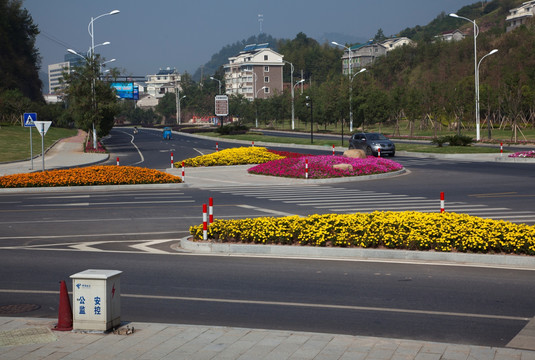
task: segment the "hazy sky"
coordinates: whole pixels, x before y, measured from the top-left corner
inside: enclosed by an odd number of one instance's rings
[[[47,71],[48,64],[62,62],[67,48],[87,52],[92,43],[87,28],[91,19],[116,9],[121,10],[119,14],[101,17],[94,22],[95,45],[110,41],[110,45],[97,47],[96,52],[108,60],[116,58],[116,63],[109,64],[124,70],[128,75],[142,76],[156,73],[160,68],[173,67],[181,73],[186,71],[193,74],[198,67],[210,60],[211,56],[224,46],[258,34],[261,26],[264,33],[280,38],[292,39],[300,32],[319,40],[326,33],[337,33],[358,38],[372,38],[380,27],[387,36],[409,27],[427,24],[443,11],[447,13],[454,12],[476,0],[333,0],[329,1],[307,0],[152,0],[23,0],[23,5],[30,13],[41,32],[37,39],[37,46],[42,57],[42,71]],[[258,21],[261,13],[263,21]],[[341,42],[345,40],[328,39]]]

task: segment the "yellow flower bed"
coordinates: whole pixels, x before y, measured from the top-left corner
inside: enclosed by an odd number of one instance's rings
[[[209,154],[191,158],[184,160],[184,165],[189,167],[212,166],[226,166],[233,165],[256,164],[264,163],[273,160],[282,159],[286,157],[269,152],[265,147],[242,147],[238,148],[227,149]],[[181,167],[182,163],[175,163],[175,167]]]
[[[54,170],[39,172],[0,176],[0,188],[25,187],[42,187],[65,186],[106,185],[137,184],[170,183],[181,183],[180,177],[175,176],[159,171],[145,168],[126,166],[92,166],[79,168]]]
[[[387,212],[376,212],[372,213],[310,215],[306,217],[295,216],[276,218],[270,217],[236,220],[217,220],[208,227],[208,237],[216,241],[267,244],[286,244],[320,246],[361,247],[365,248],[376,247],[383,247],[395,249],[424,250],[432,250],[444,252],[509,253],[535,255],[535,226],[531,226],[453,213]],[[195,241],[203,238],[202,224],[190,227],[190,231]]]

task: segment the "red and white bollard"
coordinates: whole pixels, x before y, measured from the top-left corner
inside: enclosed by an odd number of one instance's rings
[[[444,192],[441,192],[440,197],[441,208],[440,209],[440,213],[443,213],[445,211],[445,207]]]
[[[381,148],[378,148],[378,157],[381,157]]]
[[[332,153],[334,157],[335,155],[335,145],[332,145]]]
[[[216,142],[216,152],[218,152],[218,142]]]
[[[209,224],[212,224],[213,222],[213,199],[211,196],[209,199],[209,214],[208,212],[209,218]]]
[[[254,141],[252,141],[252,147],[254,147]]]
[[[308,166],[308,158],[306,158],[305,161],[305,179],[308,179],[309,175]]]
[[[207,205],[205,204],[203,204],[203,240],[207,240],[207,232],[208,228],[207,221]]]
[[[182,163],[182,182],[185,182],[185,164],[183,160]]]
[[[171,168],[175,167],[174,166],[174,155],[172,151],[171,153]]]
[[[116,165],[119,166],[120,165],[119,158],[118,156],[116,160]]]
[[[500,156],[503,156],[503,142],[501,142],[500,145]]]

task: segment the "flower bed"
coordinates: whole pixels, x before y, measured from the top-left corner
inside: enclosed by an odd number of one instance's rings
[[[401,170],[402,166],[400,164],[384,158],[369,157],[365,159],[355,159],[342,156],[305,156],[288,158],[272,161],[258,165],[248,170],[250,173],[257,174],[286,177],[299,178],[305,178],[305,174],[306,160],[308,160],[308,168],[309,178],[316,179],[351,176],[369,175]],[[337,164],[348,164],[352,166],[352,170],[336,169],[332,166]]]
[[[67,186],[106,185],[139,184],[170,183],[178,183],[182,182],[180,178],[160,171],[145,168],[126,166],[93,166],[80,168],[54,170],[39,172],[0,176],[0,188],[27,187],[44,187]]]
[[[184,160],[184,165],[189,167],[212,166],[225,166],[234,165],[257,164],[266,162],[271,160],[280,159],[285,157],[269,151],[265,148],[261,147],[241,147],[239,148],[235,148],[227,149],[209,154],[191,158]],[[179,163],[175,163],[175,167],[182,166]]]
[[[448,213],[386,212],[371,213],[310,215],[306,217],[295,216],[278,218],[268,217],[233,220],[216,220],[208,227],[208,237],[219,242],[239,242],[244,243],[352,247],[372,248],[383,247],[395,249],[472,252],[477,253],[510,253],[535,255],[535,227],[496,220],[479,218],[463,214]],[[195,241],[203,238],[203,224],[190,227],[190,232]]]
[[[518,158],[535,158],[535,150],[529,150],[531,151],[526,151],[514,153],[515,154],[510,154],[509,157]]]

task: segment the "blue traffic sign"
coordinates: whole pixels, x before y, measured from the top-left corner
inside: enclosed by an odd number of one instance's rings
[[[37,113],[24,113],[24,118],[23,116],[24,122],[24,126],[27,127],[35,127],[35,126],[34,122],[37,121]]]

